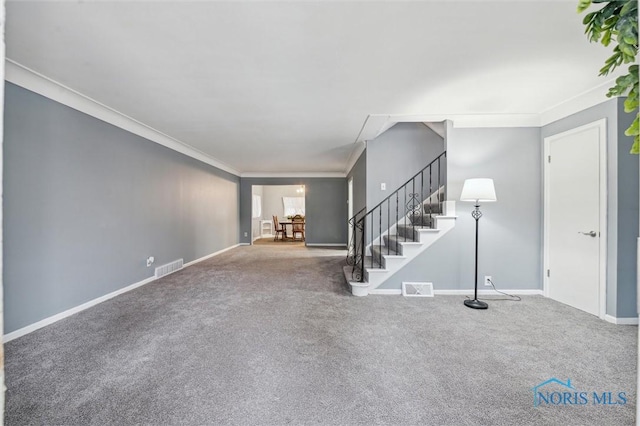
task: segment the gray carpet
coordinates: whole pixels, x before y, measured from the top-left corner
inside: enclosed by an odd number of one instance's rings
[[[612,325],[574,309],[538,296],[524,297],[522,302],[494,301],[487,312],[464,308],[461,297],[407,298],[396,296],[349,297],[342,271],[344,251],[300,247],[242,246],[111,300],[6,344],[6,424],[119,424],[210,424],[261,425],[280,424],[515,425],[630,425],[634,423],[637,327]],[[627,405],[533,406],[532,386],[552,377],[570,381],[580,391],[627,392]]]

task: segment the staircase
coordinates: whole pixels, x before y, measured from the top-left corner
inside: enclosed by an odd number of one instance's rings
[[[446,151],[375,207],[365,213],[365,208],[357,213],[349,222],[351,233],[347,258],[347,264],[344,268],[345,277],[350,286],[353,296],[363,296],[378,292],[381,285],[455,226],[455,201],[446,201],[445,167]]]

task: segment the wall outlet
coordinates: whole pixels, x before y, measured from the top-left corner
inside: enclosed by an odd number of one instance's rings
[[[381,189],[382,191],[386,190],[386,183],[381,183]]]
[[[246,232],[244,232],[244,237],[248,237],[248,233]]]
[[[147,267],[151,266],[154,262],[155,260],[153,256],[149,256],[151,257],[148,257],[146,261],[146,265]]]
[[[492,286],[491,281],[492,281],[492,277],[490,276],[484,276],[484,285],[487,286]]]

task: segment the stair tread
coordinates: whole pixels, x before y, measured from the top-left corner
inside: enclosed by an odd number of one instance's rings
[[[376,253],[380,253],[384,255],[388,255],[391,256],[395,255],[399,255],[399,253],[395,250],[394,249],[387,246],[381,246],[375,245],[377,246],[373,246],[372,251]]]

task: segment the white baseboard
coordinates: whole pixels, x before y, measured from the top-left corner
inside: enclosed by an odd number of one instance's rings
[[[617,318],[607,314],[605,316],[605,320],[608,322],[618,325],[638,325],[639,321],[638,317]]]
[[[200,258],[192,261],[185,264],[184,267],[187,267],[192,265],[203,261],[220,254],[224,252],[228,251],[241,245],[243,244],[235,244],[237,245],[230,246],[226,248],[213,253]]]
[[[77,306],[24,327],[7,334],[3,335],[3,342],[5,343],[25,335],[77,313],[122,294],[157,280],[159,278],[152,276],[136,283],[130,285]],[[182,269],[237,247],[242,244],[237,244],[195,260],[184,265]]]
[[[400,289],[373,289],[368,291],[368,294],[373,295],[402,295],[402,290]]]
[[[25,335],[77,313],[117,296],[159,279],[153,276],[133,284],[92,300],[70,309],[49,317],[27,326],[4,335],[3,338],[3,342],[6,343],[17,338]]]
[[[441,290],[434,289],[434,295],[473,295],[473,290],[455,289],[439,289]],[[515,289],[513,290],[499,290],[502,292],[513,295],[543,295],[543,291],[535,289]],[[402,289],[374,289],[369,291],[368,294],[377,295],[402,295]],[[486,296],[489,295],[501,295],[493,290],[487,290],[483,289],[478,291],[478,294]]]
[[[473,295],[473,289],[434,289],[434,295]],[[543,295],[543,290],[535,289],[499,289],[499,291],[505,293],[513,295]],[[493,290],[479,289],[477,294],[484,295],[499,295],[501,294]]]
[[[320,247],[347,247],[347,244],[345,243],[306,243],[306,246],[310,246],[315,247],[315,246]]]

